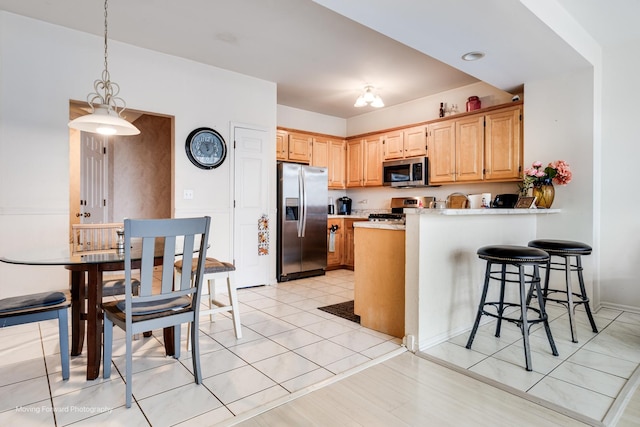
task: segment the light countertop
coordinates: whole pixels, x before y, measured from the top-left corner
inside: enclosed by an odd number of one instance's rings
[[[389,230],[395,230],[404,231],[407,227],[403,224],[399,224],[382,221],[364,221],[360,222],[354,222],[354,228],[382,229]]]
[[[404,211],[407,214],[430,215],[450,215],[457,216],[480,215],[530,215],[551,214],[560,213],[561,209],[500,209],[496,208],[486,209],[429,209],[409,208],[405,208]]]

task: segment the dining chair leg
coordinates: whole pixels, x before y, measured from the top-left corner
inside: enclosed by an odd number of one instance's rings
[[[242,337],[241,325],[239,309],[239,304],[237,290],[235,286],[232,282],[230,273],[227,277],[227,285],[230,301],[232,308],[232,318],[234,326],[234,331],[237,339],[241,339]]]
[[[181,336],[181,325],[177,325],[173,327],[174,333],[173,332],[174,354],[174,358],[179,360],[181,352],[180,346]]]
[[[60,354],[61,360],[62,374],[63,380],[67,380],[70,374],[69,359],[69,347],[68,324],[68,312],[67,307],[63,309],[58,311],[58,321],[60,344]]]
[[[196,384],[200,384],[202,381],[202,377],[200,365],[199,339],[199,329],[197,320],[191,323],[191,337],[192,347],[191,345],[193,368],[194,372],[194,376]]]
[[[130,409],[132,402],[132,347],[133,337],[132,333],[130,329],[126,329],[126,366],[125,370],[126,392],[126,407]]]
[[[103,348],[103,378],[105,379],[110,378],[111,373],[112,355],[113,333],[113,323],[104,315],[104,326],[103,337],[104,341]]]

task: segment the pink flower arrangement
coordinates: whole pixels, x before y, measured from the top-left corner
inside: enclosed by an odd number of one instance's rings
[[[572,173],[570,169],[570,165],[566,162],[562,160],[558,160],[547,164],[549,165],[542,170],[542,162],[537,161],[533,163],[531,168],[525,169],[524,173],[523,184],[520,190],[523,194],[527,192],[530,187],[541,185],[554,183],[558,185],[565,185],[572,181]]]

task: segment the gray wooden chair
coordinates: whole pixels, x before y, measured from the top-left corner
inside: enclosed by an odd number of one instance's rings
[[[61,365],[62,369],[62,376],[65,381],[69,378],[69,348],[68,325],[68,310],[70,306],[70,300],[68,291],[57,291],[55,292],[46,292],[6,298],[0,300],[0,328],[17,325],[54,319],[58,320]]]
[[[210,216],[200,218],[129,220],[124,220],[125,238],[125,300],[104,302],[102,306],[104,311],[104,347],[103,378],[109,378],[111,373],[113,330],[114,323],[126,332],[126,406],[131,408],[132,394],[132,342],[134,334],[155,329],[173,327],[174,337],[175,359],[180,357],[180,324],[190,323],[193,371],[196,384],[200,384],[202,380],[199,356],[199,288],[202,282],[210,224]],[[135,238],[142,238],[142,257],[140,273],[140,286],[138,295],[133,294],[131,259],[131,241]],[[185,261],[190,264],[196,259],[197,265],[193,280],[189,275],[183,275],[174,290],[174,277],[173,270],[176,253],[182,253]],[[160,286],[153,286],[154,260],[157,245],[163,248],[162,274]]]
[[[214,258],[206,257],[203,275],[203,280],[208,284],[208,293],[201,292],[202,296],[207,295],[208,309],[200,311],[200,315],[209,315],[213,323],[215,314],[219,313],[228,312],[231,314],[235,335],[237,339],[241,339],[242,335],[240,317],[240,306],[237,293],[237,289],[232,276],[236,269],[233,264],[226,262],[220,261]],[[222,301],[216,297],[216,279],[226,279],[226,284],[228,297],[228,301]],[[176,276],[179,281],[183,273],[183,260],[178,260],[175,264]],[[196,260],[193,261],[190,274],[192,278],[196,270]],[[191,349],[187,338],[187,350]]]

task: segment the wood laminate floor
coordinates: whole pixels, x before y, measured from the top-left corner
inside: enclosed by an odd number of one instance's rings
[[[245,420],[237,419],[226,425],[237,425],[245,427],[290,426],[462,426],[530,426],[534,427],[551,426],[581,426],[588,425],[569,417],[419,357],[407,352],[398,356],[296,399]],[[640,426],[640,391],[636,391],[617,424],[618,427]]]

